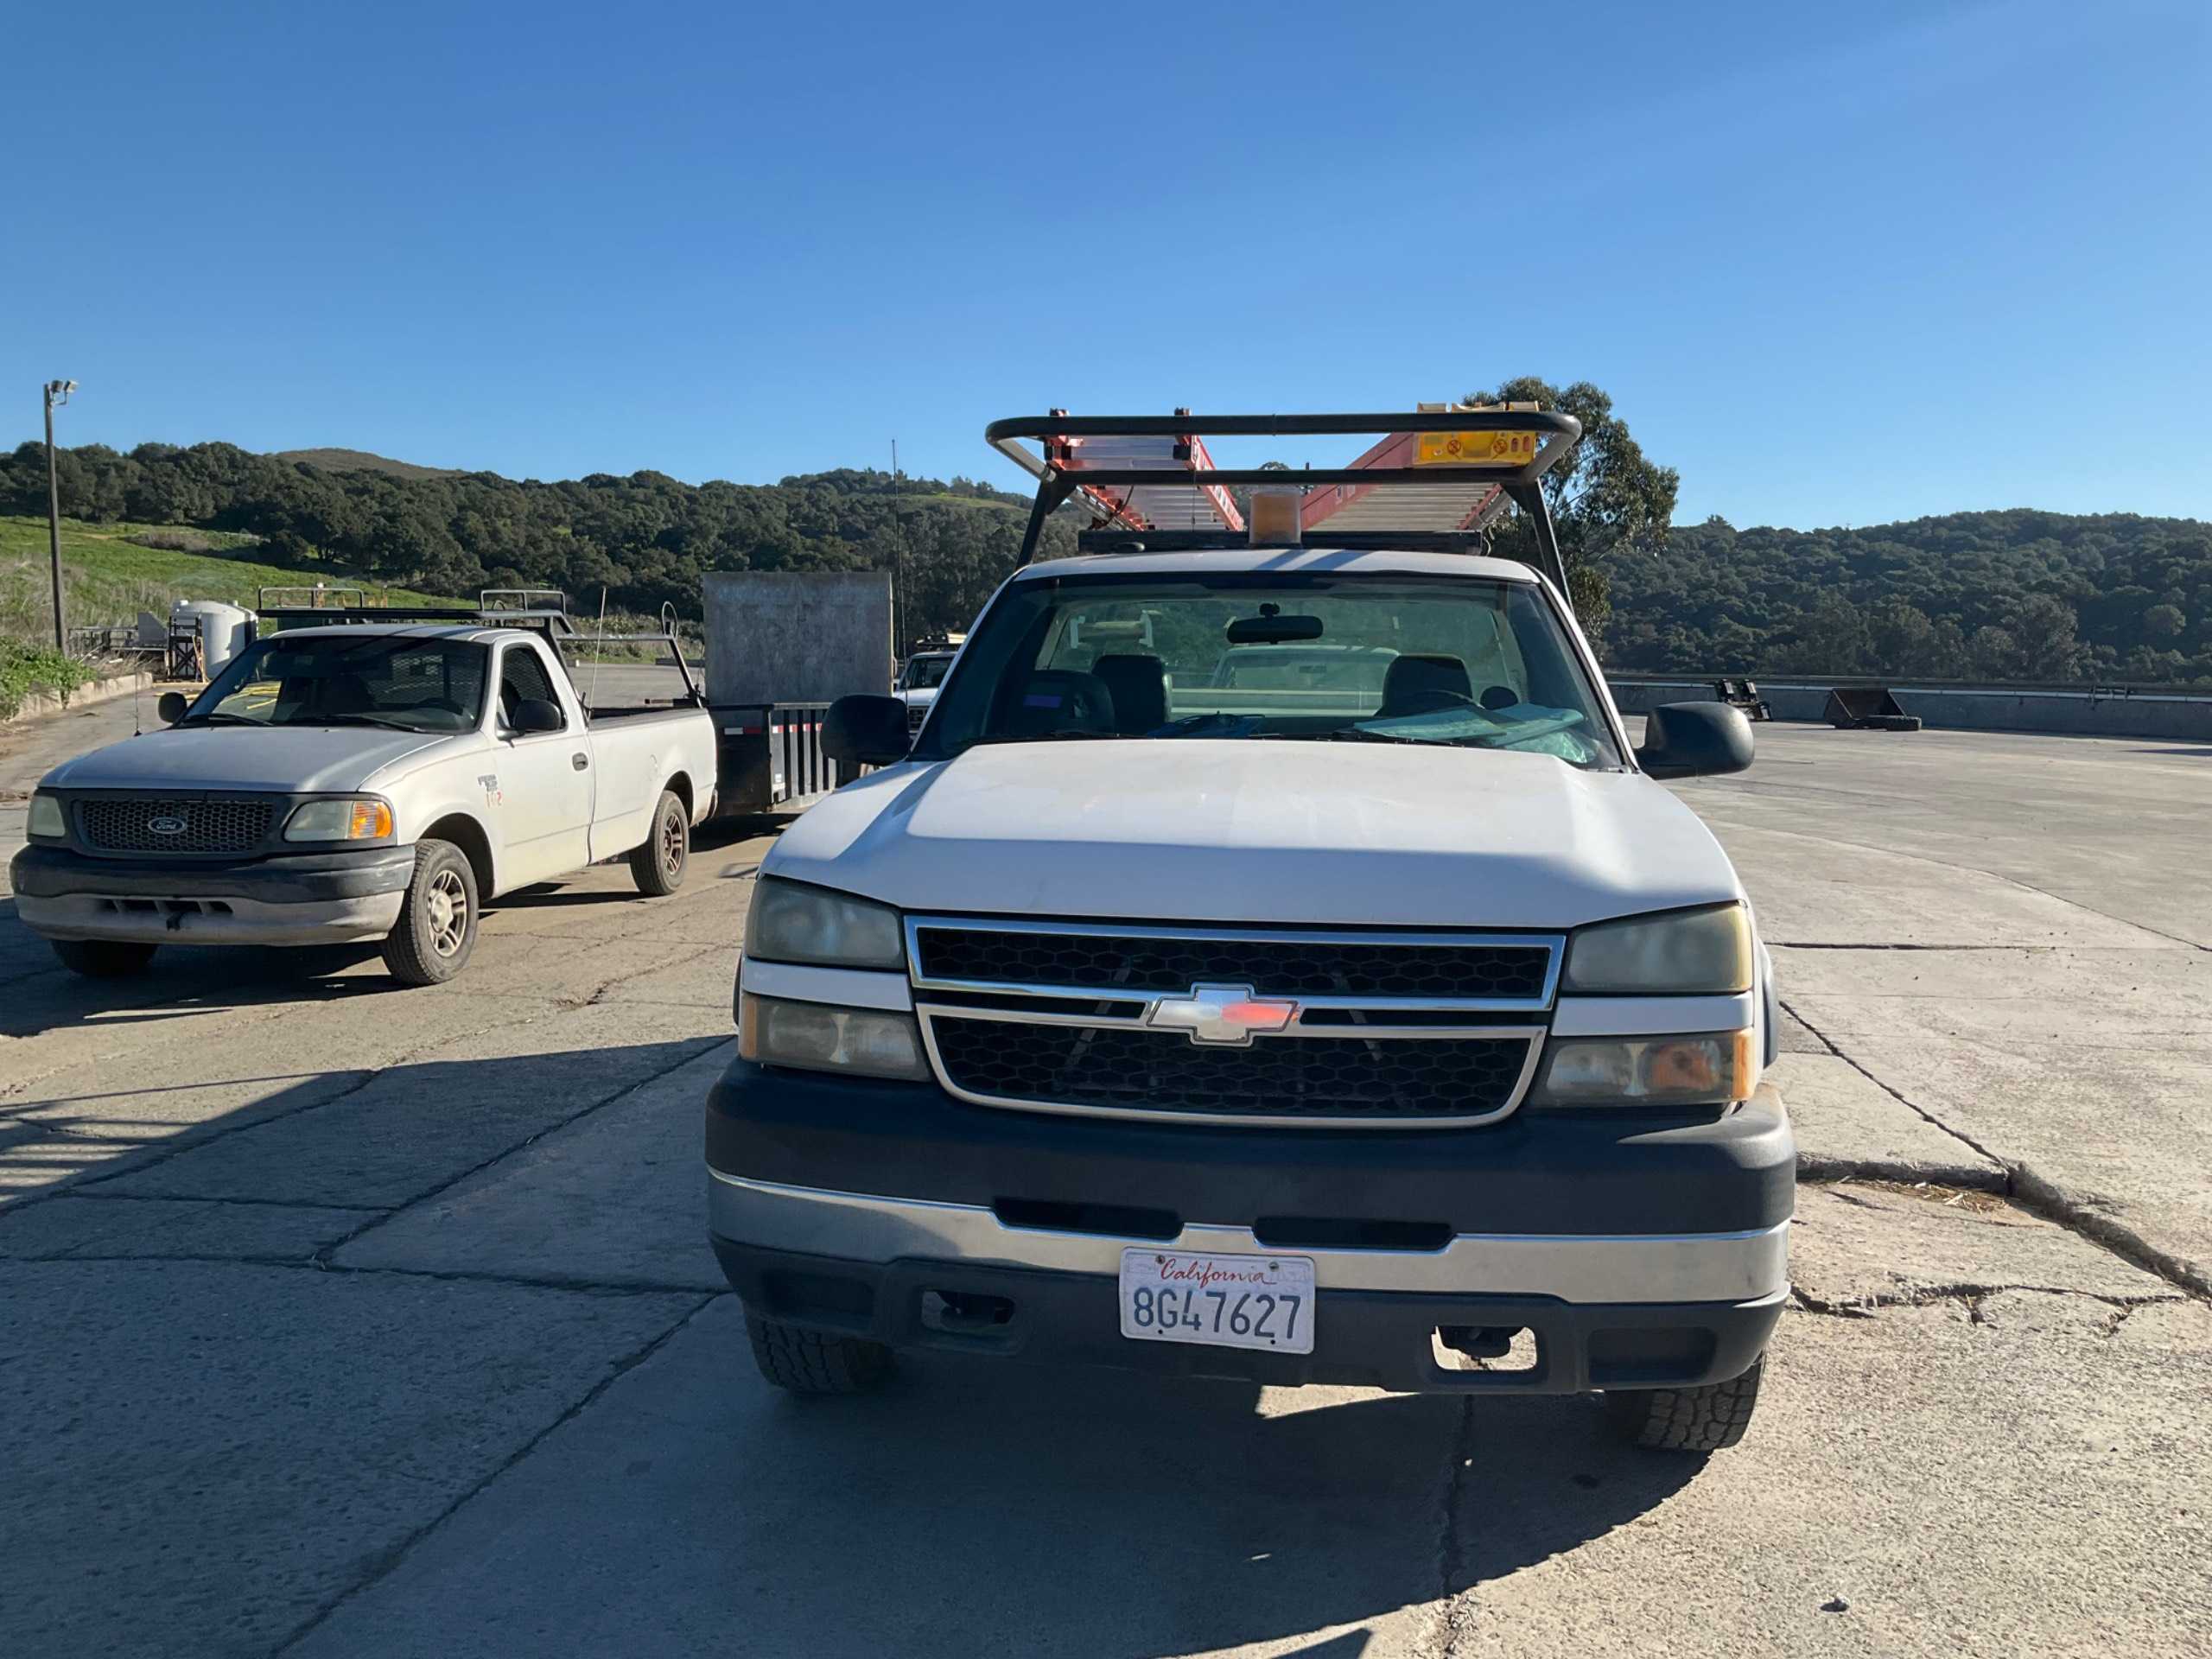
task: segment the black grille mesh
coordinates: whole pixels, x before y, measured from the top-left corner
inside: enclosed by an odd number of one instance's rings
[[[168,800],[148,798],[81,799],[78,804],[79,833],[87,847],[103,852],[245,853],[258,849],[268,836],[275,809],[270,802],[244,800]],[[181,823],[181,831],[158,834],[151,826],[158,822]]]
[[[1529,1052],[1525,1037],[1465,1039],[1258,1039],[1249,1047],[1202,1047],[1182,1034],[982,1020],[937,1014],[931,1022],[947,1081],[969,1093],[1010,1100],[1117,1108],[1161,1113],[1358,1119],[1476,1116],[1499,1110],[1510,1102]]]
[[[1160,939],[1127,935],[988,931],[923,926],[917,931],[922,977],[1081,988],[1186,992],[1201,982],[1251,984],[1262,994],[1539,999],[1543,995],[1551,953],[1546,945],[1470,942],[1440,944]]]

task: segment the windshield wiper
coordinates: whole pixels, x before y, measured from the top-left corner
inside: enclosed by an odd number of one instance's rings
[[[1282,733],[1257,734],[1268,741],[1354,741],[1418,745],[1427,747],[1446,746],[1462,740],[1434,740],[1349,727],[1313,733]]]
[[[207,714],[188,717],[176,722],[177,727],[221,724],[232,724],[257,727],[270,723],[243,716],[220,712],[212,711]]]
[[[988,745],[1052,741],[1109,740],[1120,738],[1122,734],[1086,730],[1068,730],[1017,734],[988,734],[974,740],[969,747]]]
[[[401,724],[393,721],[368,715],[346,713],[343,714],[318,714],[276,723],[296,726],[366,726],[373,728],[420,732],[425,728]]]

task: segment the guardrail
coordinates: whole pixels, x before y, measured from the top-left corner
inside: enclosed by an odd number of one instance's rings
[[[1887,686],[1906,711],[1933,728],[2056,733],[2212,741],[2212,690],[2175,687],[2016,684],[1849,676],[1833,678],[1758,678],[1759,690],[1777,720],[1822,721],[1828,692],[1840,687]],[[1606,678],[1624,714],[1642,712],[1662,702],[1714,700],[1713,680],[1609,671]]]

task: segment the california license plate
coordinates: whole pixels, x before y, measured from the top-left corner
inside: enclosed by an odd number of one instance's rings
[[[1119,1271],[1120,1331],[1125,1338],[1303,1354],[1314,1351],[1315,1271],[1312,1259],[1294,1255],[1197,1254],[1134,1246],[1123,1251]]]

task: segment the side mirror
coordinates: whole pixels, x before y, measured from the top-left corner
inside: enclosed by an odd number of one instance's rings
[[[1718,702],[1688,702],[1658,705],[1647,713],[1643,743],[1635,755],[1641,768],[1652,777],[1662,779],[1739,772],[1751,766],[1755,747],[1751,725],[1739,709]]]
[[[190,703],[181,692],[169,691],[161,695],[157,702],[157,717],[166,724],[174,726],[184,717]]]
[[[563,731],[567,724],[559,706],[555,702],[542,699],[526,698],[518,702],[511,722],[512,731],[518,736]]]
[[[898,697],[860,693],[842,697],[831,704],[823,719],[821,741],[823,751],[843,770],[861,765],[887,765],[904,758],[910,749],[906,705]]]

